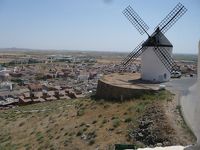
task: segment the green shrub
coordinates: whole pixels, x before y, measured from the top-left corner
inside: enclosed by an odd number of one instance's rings
[[[102,121],[102,125],[103,124],[107,123],[107,119],[105,117]]]
[[[81,109],[77,111],[77,116],[83,116],[84,114],[84,109]]]
[[[21,122],[19,125],[19,127],[23,126],[25,123],[26,122]]]
[[[96,124],[97,122],[95,119],[92,123],[92,124]]]
[[[86,131],[87,129],[88,128],[83,128],[83,131]]]
[[[83,121],[80,125],[81,128],[83,126],[86,125]]]
[[[24,146],[25,150],[30,150],[31,148],[30,144],[25,144]]]
[[[126,122],[127,123],[132,121],[132,118],[131,117],[127,117],[124,122]]]
[[[83,130],[81,129],[77,132],[76,136],[81,136],[83,134]]]
[[[44,136],[43,135],[41,132],[37,132],[36,135],[36,140],[40,142],[43,141]]]
[[[113,123],[113,127],[117,128],[120,124],[120,120],[118,119],[114,119],[112,123]]]
[[[138,106],[137,104],[135,108],[136,112],[140,113],[144,111],[146,107],[147,104],[146,104],[142,102],[138,104]]]
[[[111,119],[111,120],[118,119],[118,117],[113,116]]]
[[[98,118],[101,118],[102,117],[101,113],[99,116],[98,114]]]
[[[91,139],[88,144],[91,145],[93,145],[95,142],[95,140],[93,139]]]

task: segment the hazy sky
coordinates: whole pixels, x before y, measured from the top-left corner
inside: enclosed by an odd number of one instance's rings
[[[12,47],[38,49],[56,49],[79,50],[117,51],[132,51],[141,41],[146,39],[147,35],[140,35],[133,25],[126,19],[122,12],[130,4],[134,9],[149,26],[150,28],[148,32],[152,33],[155,27],[174,7],[180,1],[188,10],[186,14],[165,34],[174,46],[173,52],[178,53],[197,53],[198,41],[200,38],[200,0],[0,0],[0,47],[3,48]]]

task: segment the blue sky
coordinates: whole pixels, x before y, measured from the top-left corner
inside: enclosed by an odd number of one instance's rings
[[[198,41],[200,38],[200,0],[142,0],[0,0],[0,48],[16,47],[19,48],[44,49],[56,49],[79,50],[117,51],[124,51],[128,52],[134,49],[141,41],[146,39],[147,35],[140,35],[134,27],[125,17],[122,13],[123,9],[129,5],[131,5],[134,9],[148,25],[150,28],[148,32],[152,33],[155,27],[174,7],[179,1],[189,10],[165,35],[170,40],[174,47],[173,53],[197,53]]]

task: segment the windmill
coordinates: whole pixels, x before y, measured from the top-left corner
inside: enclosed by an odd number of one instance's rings
[[[135,27],[139,32],[142,36],[145,32],[147,34],[148,38],[146,41],[142,41],[129,55],[122,60],[121,65],[125,68],[133,62],[141,55],[141,79],[156,82],[164,82],[169,80],[171,76],[171,73],[178,70],[179,69],[172,57],[172,50],[173,46],[170,42],[165,36],[164,34],[184,15],[187,10],[181,3],[178,3],[175,7],[158,25],[155,29],[153,33],[151,35],[146,31],[150,28],[148,26],[133,9],[130,5],[123,12],[123,13],[127,18]]]

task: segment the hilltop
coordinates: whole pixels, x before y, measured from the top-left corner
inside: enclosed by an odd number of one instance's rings
[[[188,130],[179,114],[178,108],[174,108],[173,95],[166,91],[160,91],[155,95],[147,94],[137,99],[133,99],[129,101],[121,102],[117,102],[89,99],[61,100],[50,102],[39,103],[30,105],[17,107],[12,109],[4,110],[0,110],[0,145],[2,149],[74,149],[93,149],[97,148],[102,149],[108,149],[113,148],[114,144],[118,143],[129,144],[134,144],[140,147],[162,145],[173,145],[177,144],[186,145],[194,142],[194,138]],[[142,132],[144,131],[152,137],[147,136]],[[172,124],[172,119],[175,119]]]

